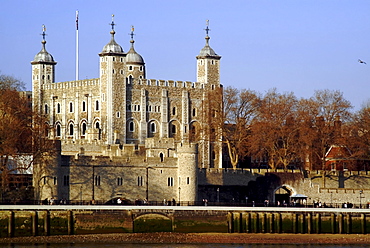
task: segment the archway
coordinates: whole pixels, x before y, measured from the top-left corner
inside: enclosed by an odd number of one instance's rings
[[[149,214],[145,214],[141,215],[134,219],[133,227],[133,231],[137,233],[141,232],[145,233],[154,232],[172,232],[173,230],[172,219],[162,214],[156,213],[151,213]]]
[[[286,205],[284,204],[289,205],[290,201],[290,196],[296,194],[295,190],[290,186],[288,185],[283,185],[278,187],[274,190],[273,199],[273,203],[274,201],[275,205],[279,205],[283,206]]]

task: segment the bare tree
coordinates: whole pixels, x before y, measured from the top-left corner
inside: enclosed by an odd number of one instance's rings
[[[362,165],[365,170],[370,158],[370,106],[365,106],[353,115],[352,121],[349,125],[345,126],[346,137],[346,143],[351,151],[352,158],[358,161],[362,161]]]
[[[249,142],[249,152],[251,156],[253,156],[261,161],[267,160],[269,166],[273,169],[280,166],[286,169],[288,165],[297,159],[298,153],[297,147],[299,126],[297,120],[297,113],[296,109],[298,100],[293,93],[280,94],[274,89],[267,92],[260,102],[257,115],[252,124]]]
[[[240,158],[244,158],[247,154],[248,138],[250,131],[250,125],[256,113],[256,109],[258,100],[256,93],[250,90],[239,90],[228,86],[224,91],[224,100],[223,98],[224,111],[222,117],[223,118],[222,125],[223,123],[222,132],[223,140],[226,145],[231,164],[234,169],[236,168],[239,162]]]
[[[47,141],[47,124],[44,117],[37,114],[33,114],[31,102],[27,95],[17,90],[23,89],[23,84],[18,80],[8,76],[0,75],[0,79],[5,81],[0,81],[0,162],[1,184],[1,196],[3,200],[6,195],[11,195],[19,200],[19,195],[9,193],[12,189],[17,188],[17,185],[11,184],[16,175],[29,173],[35,160],[39,160],[45,151],[52,152],[50,145]]]

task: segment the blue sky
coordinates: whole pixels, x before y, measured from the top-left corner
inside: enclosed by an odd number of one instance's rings
[[[357,111],[362,104],[370,99],[370,0],[194,0],[180,1],[176,0],[98,1],[66,0],[62,1],[50,0],[1,0],[0,5],[2,12],[0,16],[1,50],[0,69],[2,74],[12,75],[24,81],[28,89],[31,89],[31,67],[30,63],[41,48],[42,23],[47,27],[47,49],[58,63],[56,67],[56,81],[69,81],[75,79],[75,11],[79,9],[80,78],[98,78],[98,54],[110,39],[110,30],[111,14],[115,15],[116,40],[127,53],[130,47],[129,34],[131,25],[135,25],[135,50],[144,57],[148,78],[169,80],[196,81],[196,56],[205,43],[205,20],[210,19],[210,45],[221,57],[221,80],[223,85],[249,89],[264,93],[272,88],[277,88],[279,92],[294,92],[297,97],[311,97],[315,90],[324,89],[341,90]],[[358,58],[367,61],[367,65],[358,63]]]

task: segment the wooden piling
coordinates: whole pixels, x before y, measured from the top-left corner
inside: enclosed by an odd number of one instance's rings
[[[9,215],[8,224],[8,237],[14,237],[15,229],[15,215],[14,211],[10,211]]]
[[[36,211],[35,210],[32,214],[31,219],[32,217],[32,235],[34,236],[38,236],[38,212]]]
[[[70,211],[70,209],[67,213],[68,223],[67,221],[68,229],[68,235],[73,235],[74,233],[74,224],[73,211]]]

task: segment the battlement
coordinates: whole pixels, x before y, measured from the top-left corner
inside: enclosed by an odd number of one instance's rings
[[[100,83],[100,79],[98,78],[94,78],[96,79],[89,79],[73,81],[69,81],[52,83],[43,84],[42,86],[44,90],[51,89],[66,89],[79,87],[83,87],[99,85]]]
[[[178,143],[176,147],[177,152],[180,153],[197,153],[197,151],[198,145],[195,143]]]
[[[192,88],[203,89],[204,87],[204,83],[195,82],[185,81],[164,80],[150,79],[139,79],[137,80],[132,80],[134,81],[128,83],[128,85],[146,85],[151,86],[168,87],[187,88]]]

